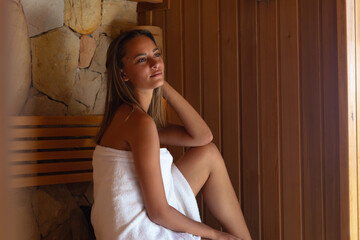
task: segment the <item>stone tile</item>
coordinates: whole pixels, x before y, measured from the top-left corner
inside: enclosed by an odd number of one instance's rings
[[[12,205],[12,215],[13,219],[12,220],[16,222],[10,225],[15,228],[12,229],[13,239],[30,240],[40,240],[41,235],[38,227],[36,218],[33,211],[31,203],[32,195],[36,188],[28,187],[30,188],[12,189],[11,193]],[[21,229],[21,231],[18,230]]]
[[[86,191],[84,195],[91,204],[95,203],[94,202],[93,193],[93,182],[90,182]]]
[[[106,92],[107,90],[106,85],[106,81],[107,80],[103,79],[101,86],[97,94],[95,103],[93,109],[91,110],[91,114],[104,114],[106,98]]]
[[[82,196],[75,197],[76,201],[79,207],[80,206],[91,206],[90,203],[85,196],[82,195]]]
[[[93,108],[95,101],[97,92],[98,92],[101,85],[101,74],[89,70],[83,69],[77,72],[76,80],[74,85],[72,94],[73,98],[80,102],[84,104],[88,107]]]
[[[115,37],[119,34],[121,29],[132,27],[137,25],[137,14],[136,9],[137,3],[123,0],[121,1],[103,1],[102,24],[102,29],[107,35],[111,37]]]
[[[56,229],[49,233],[50,234],[42,239],[44,240],[70,240],[74,239],[71,237],[73,236],[71,228],[71,220],[69,219],[57,227]]]
[[[102,35],[99,39],[99,43],[95,51],[95,53],[93,59],[89,68],[90,70],[95,71],[100,73],[104,73],[106,70],[106,65],[105,67],[106,60],[106,56],[107,50],[110,44],[112,39],[106,36]]]
[[[89,183],[88,182],[85,182],[81,183],[72,183],[66,184],[66,186],[70,192],[73,196],[79,196],[83,194],[84,194],[88,187]]]
[[[85,217],[84,213],[79,209],[76,209],[72,212],[70,221],[72,233],[72,238],[70,239],[77,240],[88,240],[92,239],[91,235],[90,234],[90,228],[89,223]]]
[[[12,18],[8,22],[9,31],[8,29],[9,36],[10,42],[9,54],[13,57],[8,58],[9,62],[8,64],[9,68],[8,80],[11,85],[11,92],[9,101],[12,105],[10,110],[10,114],[14,115],[18,115],[26,101],[31,82],[31,67],[30,44],[30,40],[28,36],[28,31],[26,23],[21,4],[13,1],[9,1],[7,10],[9,11],[8,15]]]
[[[63,212],[64,207],[60,201],[56,199],[48,193],[46,191],[39,189],[33,195],[33,200],[32,200],[34,208],[35,216],[37,217],[37,221],[39,225],[40,231],[42,236],[47,236],[52,229],[56,228],[56,219],[60,213],[62,210]]]
[[[33,86],[53,99],[66,103],[68,103],[71,96],[72,89],[75,79],[79,56],[80,42],[79,38],[69,29],[67,27],[63,27],[49,32],[43,35],[31,39],[32,57],[32,72]]]
[[[62,27],[64,23],[64,0],[21,0],[23,7],[28,27],[29,33],[29,37],[31,37],[56,28]]]
[[[94,54],[96,47],[95,39],[94,39],[91,37],[86,35],[82,35],[80,38],[80,54],[78,67],[81,68],[85,68],[89,67],[90,64]]]
[[[101,21],[101,0],[88,0],[84,1],[72,0],[65,0],[65,8],[64,21],[66,25],[70,27],[75,31],[82,34],[89,34],[96,30],[99,25],[100,25]]]
[[[66,113],[66,115],[84,115],[88,114],[89,110],[84,104],[74,99],[71,99],[70,103],[69,101],[68,109]]]
[[[103,32],[102,28],[100,26],[91,34],[94,40],[97,41],[98,41],[100,34],[104,33]]]
[[[34,115],[36,116],[41,115],[65,115],[67,108],[63,103],[60,103],[50,99],[45,95],[33,88],[31,88],[30,91],[28,99],[22,111],[21,110],[21,115],[25,115],[29,116]]]
[[[65,185],[61,184],[62,185],[52,185],[39,187],[36,192],[34,192],[32,199],[32,203],[35,215],[37,218],[37,220],[42,237],[47,237],[51,232],[51,234],[57,229],[59,225],[63,224],[70,219],[72,211],[77,207],[76,203],[71,194],[68,190]]]

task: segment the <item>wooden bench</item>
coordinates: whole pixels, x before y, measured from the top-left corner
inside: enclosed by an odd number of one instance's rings
[[[45,185],[67,183],[92,181],[92,156],[95,145],[94,139],[99,129],[103,117],[99,115],[90,115],[86,116],[17,116],[11,118],[11,143],[10,147],[11,153],[11,176],[10,187],[23,187]]]

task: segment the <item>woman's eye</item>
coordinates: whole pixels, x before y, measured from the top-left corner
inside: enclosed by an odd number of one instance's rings
[[[140,58],[136,61],[139,63],[147,61],[146,60],[145,56],[144,58]]]
[[[156,57],[160,57],[162,55],[160,54],[162,53],[158,52],[153,55]]]

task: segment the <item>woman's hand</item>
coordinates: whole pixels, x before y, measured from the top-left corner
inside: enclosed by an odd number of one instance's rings
[[[237,237],[225,232],[217,231],[216,232],[214,240],[244,240],[242,239]]]

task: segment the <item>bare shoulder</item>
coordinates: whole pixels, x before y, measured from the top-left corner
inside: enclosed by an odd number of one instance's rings
[[[145,153],[149,151],[148,147],[153,147],[156,149],[158,149],[160,145],[159,141],[159,137],[155,122],[150,116],[139,109],[135,109],[135,110],[129,118],[127,126],[128,126],[127,130],[128,134],[128,139],[130,147],[134,152],[135,149],[139,150],[143,149]]]
[[[152,118],[148,115],[136,107],[133,107],[129,105],[124,104],[119,107],[112,120],[104,134],[100,144],[104,146],[110,147],[121,150],[132,150],[131,142],[137,139],[141,139],[144,134],[151,133],[154,135],[154,128],[156,131],[156,126]]]
[[[155,131],[157,134],[157,130],[156,125],[154,121],[150,116],[139,109],[135,107],[135,109],[129,118],[127,122],[128,129],[132,131],[134,135],[141,134],[141,135]]]

